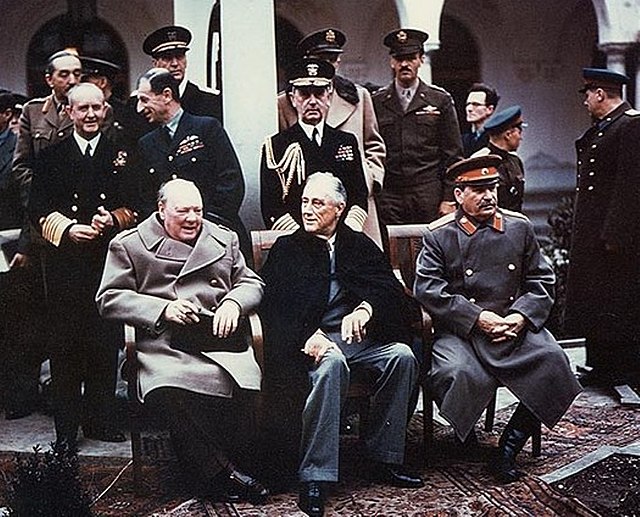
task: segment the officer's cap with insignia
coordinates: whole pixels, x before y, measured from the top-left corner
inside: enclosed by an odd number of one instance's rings
[[[86,56],[81,56],[80,58],[82,65],[83,75],[89,77],[105,77],[113,81],[113,80],[121,69],[121,67],[114,63],[103,59]]]
[[[189,44],[192,38],[191,32],[186,28],[178,26],[165,26],[148,35],[143,44],[143,50],[146,54],[156,58],[165,52],[174,51],[181,51],[186,52],[189,48]]]
[[[499,134],[513,127],[526,127],[522,115],[522,110],[520,106],[516,105],[507,108],[496,113],[489,118],[484,125],[484,130],[491,135]]]
[[[502,160],[500,156],[490,154],[487,155],[469,158],[461,160],[450,166],[446,171],[446,178],[458,187],[463,188],[467,186],[491,185],[496,184],[499,180],[499,174],[497,168],[500,164]]]
[[[607,69],[597,68],[583,68],[582,74],[584,83],[582,88],[578,91],[581,93],[585,93],[589,90],[600,88],[606,89],[611,88],[620,89],[625,84],[629,83],[629,77],[624,74]]]
[[[309,56],[317,56],[321,54],[338,54],[343,53],[343,48],[346,42],[346,37],[344,33],[337,29],[333,28],[326,28],[314,32],[302,38],[298,43],[298,48],[302,55]]]
[[[387,34],[383,41],[384,45],[390,49],[390,54],[395,57],[413,54],[417,52],[421,54],[424,52],[424,44],[428,38],[428,34],[420,30],[414,29],[405,28],[395,30]]]
[[[335,68],[328,62],[320,59],[312,58],[306,58],[295,63],[291,70],[289,83],[295,87],[304,87],[308,86],[321,87],[329,87],[335,74]]]

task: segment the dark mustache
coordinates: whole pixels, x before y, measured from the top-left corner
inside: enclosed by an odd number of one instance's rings
[[[495,202],[491,201],[488,201],[480,203],[479,207],[481,208],[488,207],[495,207],[497,204]]]

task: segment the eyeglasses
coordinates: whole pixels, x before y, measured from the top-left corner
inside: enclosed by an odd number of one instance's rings
[[[474,108],[480,107],[483,106],[487,106],[487,104],[485,103],[472,102],[468,102],[467,101],[466,106],[470,106]]]

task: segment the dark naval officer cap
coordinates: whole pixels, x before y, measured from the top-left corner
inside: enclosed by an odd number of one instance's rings
[[[388,47],[392,56],[399,56],[412,54],[416,52],[424,52],[424,43],[429,37],[427,33],[416,29],[407,29],[398,29],[391,32],[386,35],[383,41],[384,45]]]
[[[331,81],[335,74],[335,68],[328,62],[320,59],[312,58],[306,58],[295,63],[291,70],[289,83],[295,87],[314,86],[325,87],[330,85]]]
[[[86,56],[81,56],[80,59],[84,75],[89,76],[106,77],[112,81],[121,69],[119,65],[103,59]]]
[[[325,53],[338,54],[343,52],[343,48],[346,42],[346,37],[344,33],[337,29],[333,28],[325,28],[309,34],[301,39],[298,43],[298,48],[303,55],[316,55]]]
[[[507,108],[496,113],[489,118],[484,125],[484,130],[491,134],[498,134],[513,127],[520,126],[526,127],[522,115],[522,110],[520,106],[516,105]]]
[[[147,54],[153,57],[157,57],[158,55],[168,51],[181,50],[186,52],[189,48],[188,46],[192,38],[190,31],[184,27],[176,26],[165,26],[148,35],[143,44],[143,51]]]
[[[499,174],[497,168],[500,164],[502,160],[500,156],[490,154],[487,155],[469,158],[461,160],[450,166],[446,171],[446,178],[459,187],[481,185],[489,185],[496,184],[499,180]]]
[[[584,83],[583,87],[578,91],[585,94],[587,90],[597,88],[617,87],[618,88],[629,82],[629,77],[624,74],[607,69],[597,68],[583,68],[582,74]]]

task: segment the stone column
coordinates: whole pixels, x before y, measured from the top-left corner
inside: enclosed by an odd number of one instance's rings
[[[607,68],[620,73],[626,74],[625,59],[625,53],[631,44],[628,43],[607,43],[599,45],[599,48],[607,55]],[[626,98],[626,86],[623,90],[623,98]]]
[[[274,0],[221,0],[221,25],[223,110],[225,115],[225,127],[232,140],[242,165],[246,186],[246,192],[241,215],[248,229],[255,229],[263,227],[260,209],[260,197],[259,172],[261,144],[266,136],[277,132],[277,94]]]

